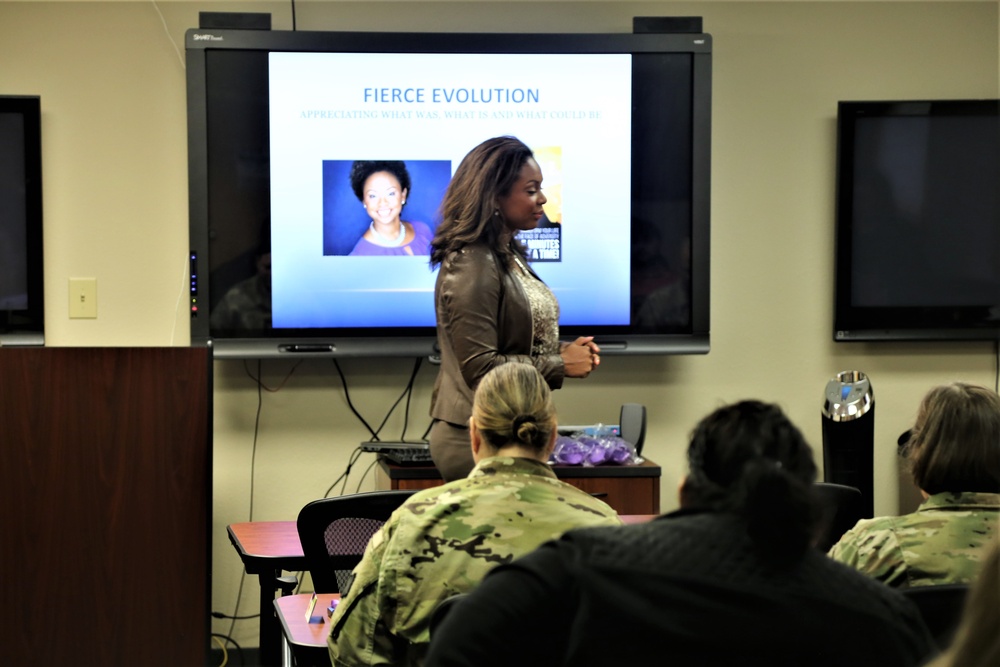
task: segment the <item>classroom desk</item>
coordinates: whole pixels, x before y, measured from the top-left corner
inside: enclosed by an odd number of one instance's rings
[[[327,609],[331,601],[340,598],[339,594],[317,594],[317,602],[312,613],[313,618],[322,621],[318,623],[309,623],[305,615],[312,597],[312,593],[305,593],[278,597],[272,602],[285,639],[288,643],[295,662],[296,667],[312,667],[318,665],[329,666],[330,662],[326,641],[331,629]]]
[[[552,469],[559,479],[603,500],[621,515],[657,514],[660,510],[660,496],[661,466],[646,458],[641,464],[632,466],[611,465],[593,466],[575,466],[553,465]],[[380,456],[376,468],[376,488],[381,490],[412,489],[423,489],[440,485],[444,482],[434,464],[420,465],[398,465]]]
[[[277,579],[283,571],[303,571],[308,569],[299,539],[295,521],[269,521],[265,522],[247,522],[230,524],[227,529],[230,540],[240,557],[248,574],[258,575],[260,590],[260,624],[259,637],[261,664],[266,667],[276,667],[281,664],[281,622],[276,613],[275,596],[279,587]],[[656,514],[620,515],[624,524],[642,523],[651,520]]]
[[[266,522],[249,522],[230,524],[227,529],[230,540],[242,560],[246,573],[258,575],[260,590],[259,644],[261,665],[265,667],[278,667],[281,663],[281,629],[275,613],[273,602],[279,587],[277,579],[283,571],[302,571],[307,569],[295,521],[270,521]]]

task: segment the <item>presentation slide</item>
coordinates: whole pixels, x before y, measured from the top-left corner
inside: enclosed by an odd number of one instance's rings
[[[271,53],[269,61],[271,224],[273,323],[276,328],[313,328],[434,326],[434,275],[426,255],[359,255],[351,253],[373,219],[350,185],[349,172],[354,161],[392,161],[404,163],[411,182],[400,218],[425,235],[440,223],[439,204],[451,175],[467,152],[490,136],[515,135],[533,149],[543,173],[547,212],[539,228],[522,234],[535,269],[560,300],[561,324],[629,324],[631,189],[631,56],[626,54],[354,54]]]

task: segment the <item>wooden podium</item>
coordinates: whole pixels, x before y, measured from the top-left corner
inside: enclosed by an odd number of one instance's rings
[[[647,458],[642,464],[631,466],[610,465],[589,467],[577,466],[551,466],[560,479],[606,502],[620,514],[639,515],[659,514],[661,467]],[[444,482],[434,465],[398,465],[380,456],[376,470],[376,488],[380,490],[395,489],[424,489],[440,485]]]
[[[4,528],[0,554],[4,578],[4,626],[0,660],[3,665],[93,665],[194,666],[207,664],[210,644],[211,390],[211,354],[206,348],[18,348],[0,347],[0,523]]]

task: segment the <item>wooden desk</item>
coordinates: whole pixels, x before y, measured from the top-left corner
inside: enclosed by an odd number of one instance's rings
[[[272,602],[284,636],[290,647],[295,660],[296,667],[310,667],[316,665],[329,666],[330,662],[328,648],[326,642],[331,629],[330,620],[326,611],[331,601],[340,598],[339,594],[318,594],[313,616],[322,618],[322,623],[309,623],[304,616],[312,597],[311,593],[279,597]]]
[[[258,576],[260,589],[259,643],[261,664],[266,667],[278,667],[281,663],[281,630],[273,605],[278,587],[277,579],[283,571],[302,571],[308,569],[298,536],[296,521],[272,521],[268,522],[249,522],[230,524],[227,529],[230,540],[241,558],[246,572]]]
[[[659,514],[660,508],[660,485],[661,469],[659,465],[647,459],[642,464],[634,466],[552,466],[558,478],[605,501],[621,515]],[[397,465],[380,456],[376,471],[376,488],[381,490],[392,489],[421,489],[435,487],[444,482],[434,465]]]

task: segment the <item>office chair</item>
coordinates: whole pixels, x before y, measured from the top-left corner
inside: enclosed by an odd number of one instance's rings
[[[297,530],[309,571],[312,577],[315,591],[319,593],[345,593],[351,572],[360,561],[371,537],[400,505],[413,494],[415,490],[398,490],[362,493],[311,501],[300,510],[297,520]]]
[[[844,533],[855,526],[858,521],[864,517],[864,511],[862,494],[858,488],[839,484],[823,482],[816,482],[814,487],[820,502],[822,514],[821,523],[822,529],[816,547],[825,553],[837,542]]]
[[[646,434],[646,408],[643,404],[627,403],[621,406],[619,421],[620,436],[634,446],[637,455],[641,455]]]
[[[942,584],[901,589],[902,593],[916,605],[938,648],[942,650],[949,646],[960,622],[969,587],[965,584]]]

